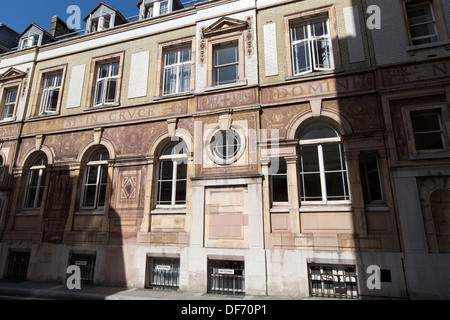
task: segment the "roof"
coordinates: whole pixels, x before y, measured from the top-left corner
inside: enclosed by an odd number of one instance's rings
[[[34,26],[35,27],[42,31],[43,33],[49,37],[54,40],[56,40],[54,36],[53,36],[48,32],[44,29],[40,27],[40,26],[33,22],[16,38],[21,38],[30,28]]]

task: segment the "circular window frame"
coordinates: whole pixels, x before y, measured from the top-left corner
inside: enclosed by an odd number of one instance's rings
[[[243,155],[245,151],[246,147],[246,137],[241,128],[232,125],[229,129],[225,130],[221,130],[218,126],[211,130],[210,134],[207,137],[206,142],[206,151],[208,156],[210,160],[219,165],[230,165],[237,162]],[[212,140],[216,134],[222,131],[228,131],[233,130],[236,134],[240,141],[240,144],[238,149],[233,156],[227,159],[220,157],[214,152],[214,148]]]

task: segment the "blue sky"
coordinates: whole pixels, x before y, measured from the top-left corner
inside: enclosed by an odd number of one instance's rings
[[[37,24],[44,29],[49,31],[51,19],[55,15],[59,16],[62,20],[67,21],[71,14],[67,14],[67,8],[71,5],[76,5],[80,7],[82,19],[100,3],[101,0],[15,0],[2,0],[2,8],[0,12],[0,21],[20,34],[33,22]],[[139,11],[136,5],[140,0],[104,0],[104,2],[120,11],[124,17],[128,18],[133,16],[138,15]],[[82,20],[82,28],[85,22]]]

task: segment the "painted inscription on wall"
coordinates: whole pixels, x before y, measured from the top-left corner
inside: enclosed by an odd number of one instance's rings
[[[205,111],[218,109],[225,108],[229,108],[247,106],[257,104],[257,93],[256,89],[246,89],[244,90],[234,91],[202,96],[198,98],[198,111]]]
[[[188,101],[185,100],[168,103],[129,108],[125,109],[105,111],[85,114],[63,118],[27,123],[24,126],[24,135],[69,130],[92,127],[113,125],[118,124],[138,122],[154,118],[165,116],[178,115],[187,113],[188,105]]]
[[[342,77],[297,83],[289,85],[266,88],[261,89],[261,104],[282,103],[292,101],[302,101],[307,100],[313,97],[342,94],[340,93],[348,93],[363,90],[369,90],[374,88],[374,81],[371,74],[365,74],[348,77]]]

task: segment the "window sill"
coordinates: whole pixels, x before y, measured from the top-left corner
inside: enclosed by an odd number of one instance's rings
[[[389,211],[389,207],[383,204],[378,205],[372,204],[368,204],[365,206],[365,210],[367,211],[376,212],[380,212]]]
[[[450,50],[450,40],[446,40],[444,41],[440,41],[432,43],[420,45],[414,45],[408,46],[407,45],[406,50],[410,55],[414,55],[416,51],[433,48],[440,47],[445,47],[445,50]]]
[[[194,92],[192,91],[187,91],[189,92],[178,93],[165,95],[161,96],[157,96],[153,98],[153,101],[158,101],[163,100],[176,98],[189,96],[193,96],[194,94]]]
[[[353,211],[353,207],[352,206],[349,202],[344,202],[346,203],[336,204],[337,203],[329,204],[312,204],[302,205],[299,209],[299,213],[306,212],[349,212]]]
[[[39,216],[40,214],[40,210],[39,208],[37,209],[24,209],[19,213],[16,214],[16,216]]]
[[[8,118],[0,120],[0,124],[4,124],[14,122],[16,120],[15,117],[13,118]]]
[[[153,215],[165,215],[182,214],[186,214],[186,206],[178,207],[158,207],[152,210],[150,214]]]
[[[233,83],[221,85],[219,85],[208,87],[205,88],[205,92],[220,90],[232,88],[245,86],[248,84],[247,80],[243,80],[245,81],[240,81]]]
[[[438,151],[434,152],[426,152],[414,154],[410,154],[409,158],[411,159],[409,160],[420,160],[435,159],[450,158],[450,152],[448,151]]]
[[[273,204],[272,208],[270,208],[270,213],[289,213],[289,203],[275,203],[277,204]]]
[[[83,111],[93,111],[103,109],[114,107],[116,107],[120,106],[120,103],[115,103],[111,104],[103,105],[87,107],[83,108]]]
[[[47,114],[36,115],[28,117],[28,120],[32,120],[46,118],[57,116],[61,115],[58,113],[49,113]]]
[[[344,68],[338,68],[340,69],[336,69],[327,71],[319,71],[307,73],[299,75],[291,76],[286,76],[285,79],[286,81],[290,81],[295,80],[308,78],[321,76],[324,75],[329,75],[344,72]]]
[[[100,208],[102,209],[91,209],[93,210],[86,209],[82,209],[82,211],[75,212],[75,215],[80,216],[99,216],[104,215],[104,208]]]

